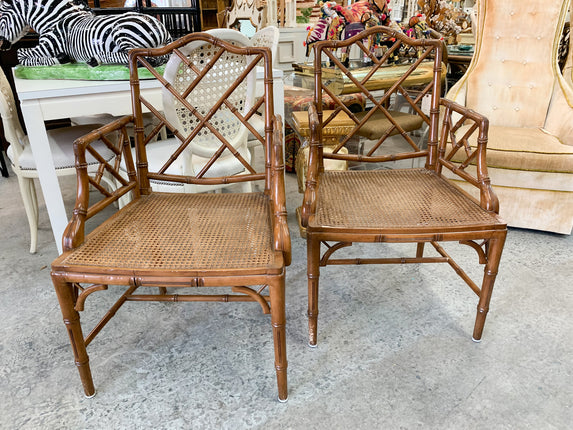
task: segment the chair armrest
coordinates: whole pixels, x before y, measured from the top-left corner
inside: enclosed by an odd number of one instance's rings
[[[282,119],[277,115],[273,121],[273,134],[271,166],[271,185],[270,189],[273,215],[272,213],[274,239],[274,245],[276,250],[282,251],[286,266],[291,264],[291,243],[287,220],[286,198],[285,191],[284,168]]]
[[[491,186],[486,163],[486,151],[488,136],[489,121],[486,117],[472,110],[446,99],[440,99],[440,105],[444,107],[442,119],[440,138],[438,145],[437,170],[440,174],[444,166],[460,178],[480,189],[480,205],[486,210],[499,213],[499,202]],[[452,158],[461,150],[465,152],[462,156],[463,161],[453,163]],[[474,150],[469,143],[470,136],[477,134],[477,144]],[[471,164],[476,164],[476,172],[475,176],[465,170]],[[463,134],[457,132],[464,126]],[[461,159],[458,154],[457,160]]]
[[[77,247],[84,241],[86,220],[92,217],[130,191],[138,192],[135,170],[131,152],[130,141],[127,131],[126,126],[134,121],[132,116],[126,116],[99,128],[79,138],[74,142],[75,164],[77,175],[77,191],[75,205],[71,219],[64,232],[63,239],[63,250],[66,251]],[[90,206],[90,187],[101,193],[104,197]],[[121,175],[120,169],[122,157],[128,174],[128,179]],[[98,164],[95,172],[92,164],[88,165],[87,158],[88,154],[92,156]],[[103,185],[108,184],[108,189]],[[101,154],[105,151],[106,155]]]
[[[303,201],[301,208],[301,225],[306,228],[310,217],[315,214],[316,206],[316,202],[319,172],[323,170],[322,149],[318,114],[316,106],[313,101],[309,106],[308,110],[310,134],[310,140],[308,166]]]

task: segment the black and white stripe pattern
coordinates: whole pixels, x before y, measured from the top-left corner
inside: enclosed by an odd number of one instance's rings
[[[1,0],[0,5],[0,38],[3,42],[1,46],[5,49],[18,40],[32,27],[40,36],[38,47],[18,50],[18,58],[20,63],[27,66],[50,65],[72,61],[85,62],[91,65],[102,64],[127,64],[129,50],[135,47],[151,48],[163,46],[171,41],[171,37],[162,23],[152,16],[131,12],[118,15],[96,16],[85,4],[76,4],[70,0]]]

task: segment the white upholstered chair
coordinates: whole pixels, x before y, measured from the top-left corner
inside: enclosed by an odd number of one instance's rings
[[[557,62],[558,43],[571,0],[557,1],[530,0],[526,4],[521,0],[480,0],[476,3],[477,29],[475,53],[467,72],[448,92],[446,97],[489,117],[488,170],[495,191],[500,201],[500,215],[510,226],[570,234],[573,226],[573,90],[560,71]]]
[[[34,181],[38,176],[35,162],[28,139],[23,130],[18,118],[14,97],[10,86],[4,72],[0,70],[0,111],[6,139],[10,145],[6,151],[12,168],[18,179],[19,186],[29,225],[31,239],[30,252],[35,254],[37,247],[38,211],[38,204]],[[72,127],[66,127],[48,130],[48,138],[55,165],[57,176],[76,176],[73,143],[75,139],[88,133],[99,126],[97,123]],[[103,180],[110,190],[115,188],[115,181],[105,175],[101,167],[101,163],[92,157],[88,158],[89,172],[101,172],[97,181]],[[111,160],[117,155],[102,145],[97,145],[106,161]]]
[[[276,67],[277,61],[278,45],[280,34],[278,27],[274,26],[268,26],[258,30],[250,39],[253,46],[262,47],[269,47],[271,50],[273,64],[273,68]]]

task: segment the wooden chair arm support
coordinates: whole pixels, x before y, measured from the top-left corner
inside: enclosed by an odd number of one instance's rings
[[[273,121],[272,165],[271,180],[271,194],[273,214],[273,219],[274,245],[276,250],[282,251],[286,266],[291,264],[291,242],[288,228],[285,190],[284,169],[283,140],[282,121],[280,116],[276,116]]]
[[[488,136],[489,120],[484,116],[466,107],[447,99],[441,99],[440,104],[444,108],[440,139],[438,146],[438,174],[445,167],[464,180],[480,189],[480,205],[488,211],[499,212],[499,202],[491,186],[491,182],[488,173],[486,159],[486,151]],[[462,149],[465,153],[464,161],[455,163],[451,160]],[[470,147],[469,138],[477,132],[477,144],[475,149]],[[465,169],[471,164],[476,166],[476,177]],[[457,132],[462,126],[466,126],[463,136]]]
[[[137,193],[136,176],[126,125],[133,122],[133,116],[125,116],[93,131],[86,135],[79,138],[74,142],[75,164],[77,175],[77,192],[75,205],[71,219],[63,234],[63,250],[67,251],[76,247],[83,243],[85,235],[85,221],[113,203],[132,190]],[[121,185],[115,191],[111,192],[103,186],[102,179],[112,180]],[[90,186],[102,194],[103,198],[90,206]],[[95,174],[90,174],[88,170],[88,154],[92,156],[99,165]],[[128,179],[121,175],[120,169],[122,158],[128,174]],[[101,153],[104,146],[107,153],[105,156]],[[97,141],[100,150],[94,145]],[[112,156],[108,156],[111,150]]]
[[[316,196],[318,184],[318,178],[319,172],[323,170],[322,147],[319,124],[318,112],[315,103],[310,103],[308,111],[309,118],[310,138],[309,157],[305,191],[301,208],[301,225],[306,228],[310,217],[314,213],[316,205]]]

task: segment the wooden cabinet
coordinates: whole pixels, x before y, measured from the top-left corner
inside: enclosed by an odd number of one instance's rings
[[[201,30],[207,30],[219,27],[217,19],[217,14],[222,11],[226,8],[231,6],[233,0],[200,0],[200,4]]]

